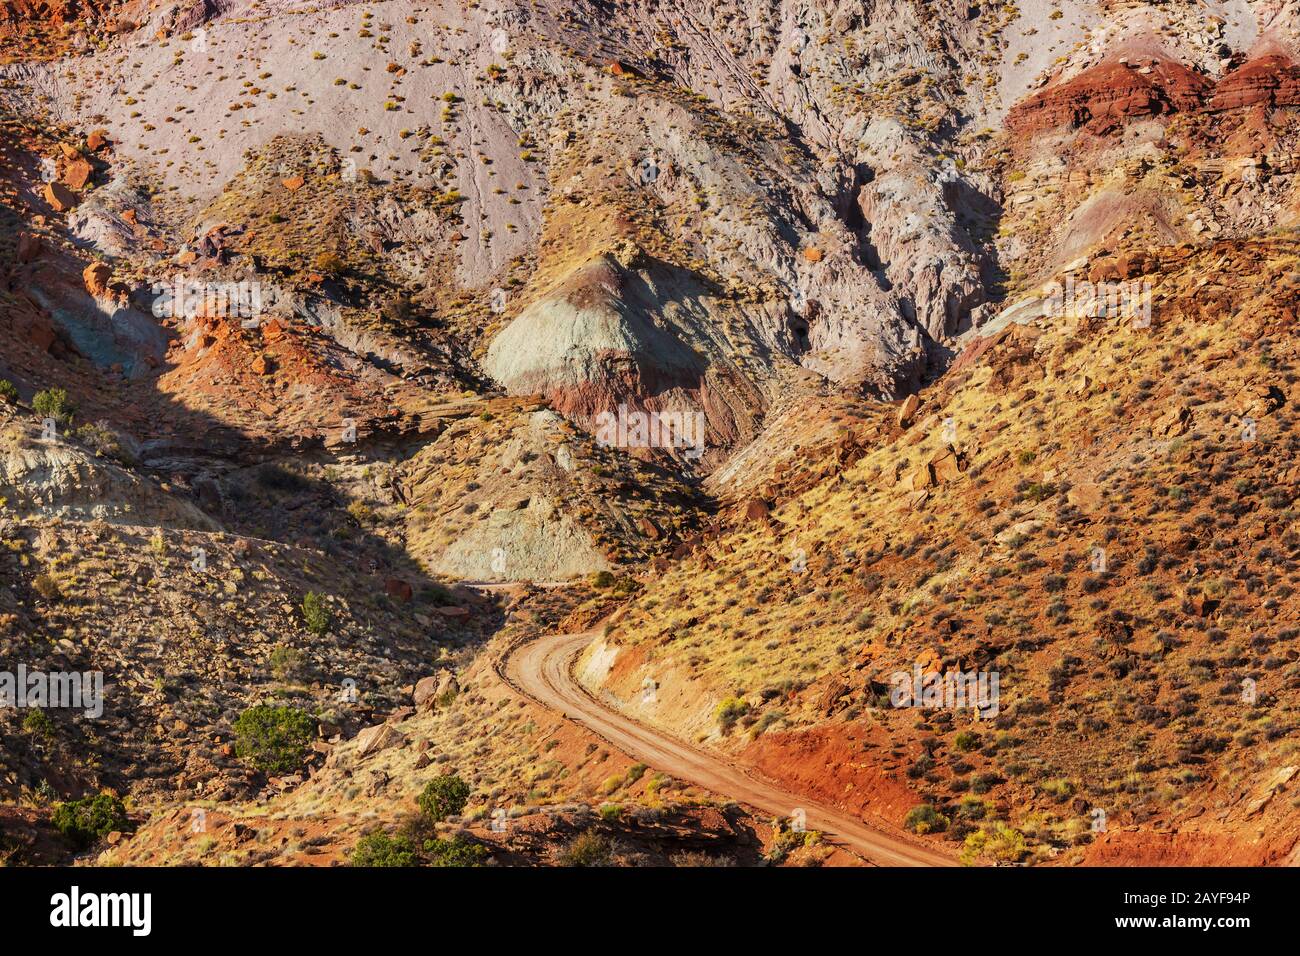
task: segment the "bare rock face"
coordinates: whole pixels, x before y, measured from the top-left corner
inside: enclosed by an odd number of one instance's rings
[[[546,581],[567,579],[610,568],[608,560],[596,546],[589,533],[561,509],[558,501],[533,499],[525,510],[495,510],[445,550],[433,567],[439,573],[472,580],[517,579]]]
[[[608,254],[579,267],[545,297],[532,303],[492,341],[483,368],[513,394],[543,394],[554,408],[590,428],[602,414],[618,414],[619,408],[704,416],[710,445],[725,444],[752,431],[752,415],[762,401],[708,328],[711,316],[701,301],[705,293],[703,282],[685,271],[647,263],[643,270],[628,269]]]
[[[168,526],[210,530],[215,524],[189,502],[162,493],[126,467],[89,453],[58,435],[63,426],[56,422],[54,438],[38,437],[34,430],[11,422],[0,434],[0,494],[15,513],[54,515],[73,520],[101,520],[132,524],[156,523]],[[124,436],[120,440],[127,449],[131,441]]]
[[[642,561],[673,546],[667,533],[657,538],[645,533],[646,526],[666,531],[673,527],[672,506],[688,499],[685,488],[663,483],[645,500],[623,500],[616,490],[647,480],[651,471],[637,471],[625,456],[620,464],[612,450],[601,449],[551,410],[511,413],[499,410],[486,428],[474,418],[450,425],[405,464],[398,478],[411,505],[405,531],[410,552],[435,571],[456,578],[486,581],[558,581],[612,568],[611,555],[620,548],[634,548]],[[602,463],[599,483],[591,487],[589,472],[597,456]]]
[[[927,340],[936,341],[965,329],[971,310],[985,298],[979,252],[957,223],[956,212],[974,193],[951,166],[930,172],[918,164],[902,164],[876,177],[860,191],[858,206],[865,220],[871,224],[867,238],[873,256],[885,265],[881,268],[892,286],[907,298],[901,310],[903,318],[911,319]]]
[[[556,409],[585,418],[643,395],[658,395],[671,390],[699,393],[708,363],[662,318],[670,299],[660,299],[651,276],[632,274],[607,255],[577,269],[549,296],[529,306],[491,344],[484,363],[485,370],[515,394],[545,394]],[[659,288],[671,294],[665,282]]]

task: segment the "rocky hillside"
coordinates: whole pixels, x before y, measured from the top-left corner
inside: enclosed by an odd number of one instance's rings
[[[1299,275],[1300,21],[1294,4],[1265,0],[1201,4],[1043,0],[1022,4],[851,0],[695,5],[669,0],[124,3],[10,1],[0,11],[0,667],[104,673],[104,712],[0,706],[0,859],[324,864],[414,855],[424,862],[564,863],[852,863],[857,854],[628,754],[507,678],[510,653],[555,632],[594,633],[574,672],[599,703],[720,762],[967,863],[1280,863],[1294,860],[1295,607],[1294,332]],[[997,707],[912,711],[891,700],[891,675],[916,669],[999,674]],[[64,806],[105,791],[124,804],[110,837],[69,838]],[[427,784],[468,787],[451,812],[415,811]],[[185,829],[198,808],[214,828]]]

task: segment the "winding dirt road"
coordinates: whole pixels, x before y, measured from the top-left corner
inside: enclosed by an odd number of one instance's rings
[[[850,815],[789,792],[757,778],[718,757],[645,726],[601,704],[580,685],[573,674],[573,663],[580,652],[597,635],[596,629],[580,633],[553,635],[513,648],[499,668],[502,677],[519,692],[546,707],[579,722],[628,755],[658,770],[778,817],[788,817],[796,807],[805,811],[807,828],[823,832],[831,841],[843,844],[877,866],[952,866],[953,859],[904,835],[875,828]]]

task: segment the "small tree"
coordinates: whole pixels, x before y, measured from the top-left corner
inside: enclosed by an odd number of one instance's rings
[[[331,620],[331,614],[322,596],[313,591],[309,591],[305,596],[302,603],[302,611],[306,627],[310,632],[319,636],[324,634],[328,631]]]
[[[415,850],[408,839],[400,836],[392,837],[380,830],[362,838],[353,849],[350,856],[351,865],[361,867],[415,867],[418,863]]]
[[[7,380],[0,380],[0,400],[12,404],[17,402],[19,395],[17,388],[13,383]]]
[[[54,724],[44,710],[37,708],[32,708],[27,711],[22,723],[22,728],[24,732],[34,737],[45,739],[51,738],[54,733]]]
[[[67,391],[61,388],[52,388],[37,392],[33,398],[33,409],[44,418],[52,418],[61,422],[70,422],[76,407],[70,402]]]
[[[124,804],[116,797],[105,792],[93,797],[61,803],[55,809],[52,815],[52,824],[79,848],[88,847],[112,831],[120,831],[128,828],[129,822]]]
[[[305,711],[293,707],[259,704],[245,710],[237,720],[234,727],[236,736],[235,751],[238,757],[257,769],[269,773],[285,773],[297,768],[304,758],[315,729],[315,723]]]
[[[428,783],[418,799],[418,805],[423,813],[432,820],[440,822],[451,816],[460,814],[465,808],[471,791],[469,785],[456,775],[441,775]]]
[[[482,866],[489,854],[487,848],[481,844],[457,836],[451,839],[436,838],[426,842],[424,848],[431,865],[435,867],[469,867]]]

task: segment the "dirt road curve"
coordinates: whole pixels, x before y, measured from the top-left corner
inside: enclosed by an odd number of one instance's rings
[[[595,630],[577,634],[553,635],[515,648],[504,663],[503,676],[513,687],[544,706],[580,722],[626,754],[654,768],[775,816],[788,817],[796,807],[804,810],[808,828],[820,831],[879,866],[953,866],[952,858],[899,834],[876,829],[845,813],[813,802],[756,778],[721,759],[643,725],[599,703],[580,686],[572,674],[572,663],[580,651],[595,637]]]

